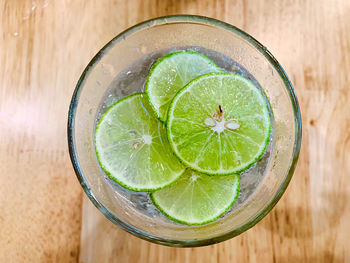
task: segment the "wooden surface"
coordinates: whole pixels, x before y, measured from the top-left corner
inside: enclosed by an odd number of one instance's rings
[[[350,0],[344,0],[216,0],[46,0],[0,0],[0,262],[186,262],[350,262],[350,55]],[[67,151],[66,128],[67,111],[73,90],[82,71],[91,58],[107,41],[126,28],[138,22],[154,17],[179,13],[198,14],[217,18],[240,27],[266,45],[284,67],[294,86],[299,99],[303,120],[303,142],[299,163],[294,176],[284,196],[271,213],[252,229],[236,238],[214,246],[189,249],[178,249],[159,246],[138,239],[116,228],[96,211],[89,202],[83,201],[83,215],[90,215],[81,220],[82,192],[72,169]]]

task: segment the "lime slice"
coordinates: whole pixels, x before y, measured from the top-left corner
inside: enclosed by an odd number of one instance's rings
[[[101,167],[109,177],[128,189],[136,191],[151,191],[165,187],[177,179],[184,171],[183,167],[171,150],[167,140],[165,127],[155,118],[146,98],[145,94],[138,93],[120,100],[108,109],[99,122],[96,128],[95,137],[95,148],[98,160]]]
[[[222,175],[240,172],[255,163],[262,155],[269,141],[271,128],[268,107],[268,103],[263,94],[252,82],[238,75],[231,73],[212,73],[199,77],[192,81],[176,95],[169,108],[167,130],[169,141],[175,153],[184,164],[200,172],[212,175]]]
[[[161,190],[153,192],[151,195],[151,200],[160,211],[166,216],[172,220],[181,223],[191,225],[202,225],[214,221],[230,209],[237,198],[239,191],[240,180],[239,175],[219,176],[210,176],[196,172],[188,168],[183,175],[173,184]]]
[[[165,122],[167,117],[167,113],[169,105],[175,94],[189,82],[193,79],[203,74],[222,71],[217,65],[204,55],[193,51],[179,51],[164,56],[155,63],[152,68],[146,82],[145,89],[150,101],[150,103],[154,110],[156,115],[161,121]]]

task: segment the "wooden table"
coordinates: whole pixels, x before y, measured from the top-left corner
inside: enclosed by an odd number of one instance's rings
[[[217,262],[350,262],[350,49],[350,0],[285,0],[281,1],[269,0],[129,0],[0,0],[0,206],[0,262]],[[68,106],[75,85],[82,71],[94,54],[108,41],[121,31],[134,24],[150,18],[179,13],[197,14],[217,18],[240,27],[266,45],[284,67],[294,86],[299,99],[303,120],[303,142],[299,163],[291,183],[282,199],[269,215],[253,228],[238,237],[220,244],[202,248],[180,249],[163,247],[140,240],[116,228],[108,221],[86,200],[82,202],[82,190],[74,174],[67,151],[66,127]]]

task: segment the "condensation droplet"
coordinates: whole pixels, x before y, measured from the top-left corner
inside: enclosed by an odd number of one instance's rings
[[[146,46],[142,45],[141,48],[141,53],[145,54],[147,51],[147,50]]]
[[[105,74],[115,75],[115,70],[113,65],[104,63],[102,65],[104,75]]]

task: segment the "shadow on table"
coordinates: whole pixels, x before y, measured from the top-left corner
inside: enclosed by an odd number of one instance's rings
[[[282,237],[297,239],[306,239],[318,236],[319,235],[326,231],[331,235],[333,228],[337,228],[344,213],[347,201],[350,200],[350,195],[345,192],[339,192],[333,191],[331,192],[324,192],[319,198],[321,199],[311,203],[319,204],[319,208],[311,207],[311,204],[307,202],[301,204],[297,207],[291,206],[285,203],[282,205],[277,205],[270,213],[265,220],[261,222],[262,227]]]
[[[315,255],[316,256],[309,255],[311,256],[307,258],[299,256],[296,255],[294,256],[288,255],[279,257],[275,257],[275,258],[274,262],[279,263],[316,263],[314,262],[321,263],[342,263],[344,262],[344,258],[329,252],[330,251],[325,251],[327,252],[322,252]],[[295,254],[299,252],[295,251]]]
[[[139,15],[138,20],[141,21],[152,18],[156,17],[172,15],[181,14],[187,14],[191,13],[196,14],[192,12],[199,9],[195,7],[198,1],[194,0],[179,1],[177,0],[166,0],[162,1],[156,0],[149,0],[146,7],[144,1],[139,1],[138,12]],[[147,8],[151,10],[147,12],[142,11]],[[209,6],[207,10],[210,10]],[[206,13],[201,15],[207,15]],[[215,4],[214,2],[213,0],[213,4]],[[147,15],[147,17],[144,16]]]

